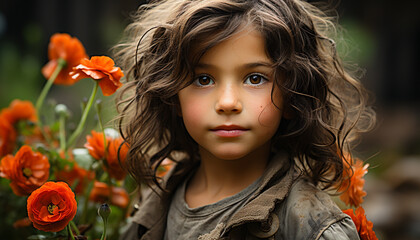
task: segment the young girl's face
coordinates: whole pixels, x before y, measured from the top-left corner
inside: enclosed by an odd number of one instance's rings
[[[279,126],[282,114],[283,103],[281,95],[276,87],[273,96],[276,106],[272,103],[271,94],[274,80],[272,74],[271,61],[265,51],[264,39],[260,33],[252,29],[246,28],[207,51],[200,60],[194,72],[195,79],[192,84],[180,91],[178,95],[180,103],[182,117],[187,130],[193,139],[198,143],[201,155],[208,155],[219,159],[228,160],[238,159],[257,152],[266,153],[270,150],[270,141]]]

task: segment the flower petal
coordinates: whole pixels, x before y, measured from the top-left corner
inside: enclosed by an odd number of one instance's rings
[[[81,79],[81,76],[88,76],[93,79],[99,81],[99,84],[103,93],[103,95],[108,96],[113,94],[118,88],[122,86],[120,80],[123,76],[123,73],[119,67],[114,67],[114,62],[111,58],[104,56],[93,56],[90,60],[84,59],[81,60],[80,64],[73,68],[72,77],[76,79]]]
[[[66,183],[62,182],[46,182],[45,184],[36,190],[28,197],[27,204],[28,217],[33,223],[34,227],[40,230],[50,232],[57,232],[63,230],[66,225],[73,219],[77,211],[77,204],[74,194]],[[48,211],[48,207],[54,207]]]
[[[42,68],[42,72],[45,78],[49,79],[56,68],[58,64],[58,59],[62,59],[66,61],[66,66],[62,69],[57,77],[54,82],[56,84],[71,85],[80,80],[72,78],[69,74],[75,66],[79,64],[82,59],[87,58],[87,55],[83,46],[80,41],[76,38],[72,37],[68,34],[63,34],[57,33],[51,37],[48,49],[49,62]]]

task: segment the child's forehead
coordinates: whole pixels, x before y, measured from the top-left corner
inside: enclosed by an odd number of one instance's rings
[[[233,32],[228,34],[223,38],[219,40],[215,40],[211,37],[215,34],[219,34],[224,30],[221,30],[217,33],[213,33],[203,34],[197,37],[193,43],[188,46],[188,61],[193,65],[198,63],[204,56],[208,56],[213,50],[230,45],[236,48],[244,47],[245,42],[246,46],[247,50],[254,50],[262,48],[265,52],[266,46],[266,40],[264,35],[256,28],[252,25],[244,25],[237,29]],[[250,44],[246,44],[248,42]]]

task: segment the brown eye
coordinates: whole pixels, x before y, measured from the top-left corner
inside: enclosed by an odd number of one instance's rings
[[[194,82],[195,85],[200,86],[205,86],[210,85],[214,83],[214,81],[208,76],[202,75],[204,76],[198,76]]]
[[[245,83],[246,84],[255,85],[259,85],[267,81],[267,80],[264,76],[257,74],[253,74],[251,75],[250,75],[246,78]]]
[[[200,76],[198,80],[201,85],[208,85],[210,82],[211,81],[209,77],[205,76],[202,76],[201,78]]]

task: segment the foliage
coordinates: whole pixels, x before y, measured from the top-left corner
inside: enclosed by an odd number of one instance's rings
[[[118,237],[120,227],[124,224],[131,199],[126,189],[133,191],[135,183],[125,173],[122,167],[128,147],[114,129],[104,129],[102,122],[101,102],[94,102],[99,88],[105,96],[110,96],[122,85],[121,80],[123,74],[120,68],[114,66],[113,60],[105,56],[92,57],[88,59],[83,46],[79,40],[67,34],[54,34],[51,38],[49,49],[49,61],[42,69],[43,74],[48,80],[34,105],[28,100],[13,100],[8,107],[0,110],[0,202],[3,206],[0,213],[6,224],[7,229],[20,228],[15,231],[7,231],[5,238],[22,239],[63,239],[83,237],[90,239],[98,239],[105,231],[104,224],[98,215],[97,208],[104,203],[109,203],[112,210],[106,225],[108,229],[107,234],[113,239]],[[70,113],[66,105],[44,100],[53,84],[61,84],[70,86],[91,77],[94,85],[90,98],[86,101],[82,101],[82,113],[77,125],[70,120]],[[76,144],[83,134],[91,108],[95,106],[98,125],[94,127],[102,138],[108,140],[103,142],[102,149],[93,149],[102,156],[93,158],[87,148],[75,148]]]

